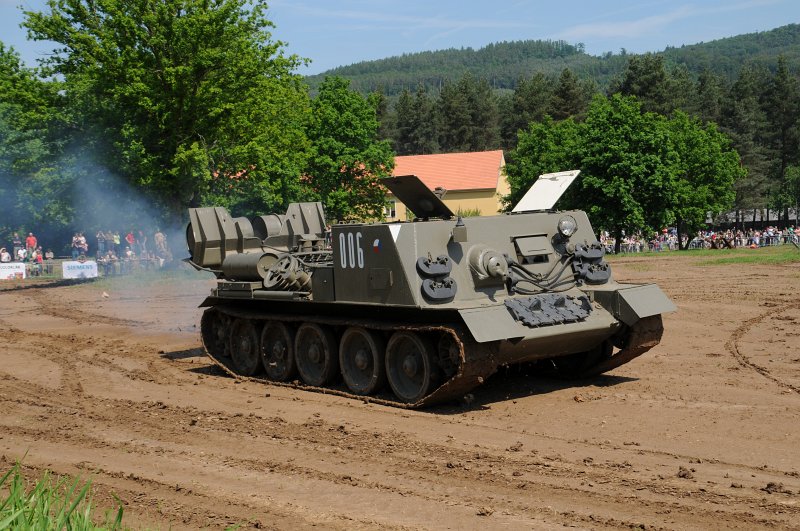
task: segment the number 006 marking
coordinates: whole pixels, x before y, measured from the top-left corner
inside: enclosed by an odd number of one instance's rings
[[[362,235],[359,231],[358,233],[339,233],[339,250],[340,264],[342,268],[364,268],[364,253],[361,245]]]

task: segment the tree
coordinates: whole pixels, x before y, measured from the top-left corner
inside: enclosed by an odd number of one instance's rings
[[[671,150],[666,128],[662,126],[663,119],[652,113],[644,113],[635,98],[621,96],[617,94],[608,99],[597,95],[591,103],[582,129],[580,157],[582,171],[575,196],[576,206],[587,210],[596,227],[607,229],[616,237],[617,253],[624,231],[644,230],[649,231],[665,226],[670,221],[669,200],[672,189],[671,167],[675,156]]]
[[[786,168],[793,162],[798,161],[798,150],[800,146],[800,131],[797,126],[800,121],[800,89],[796,78],[789,73],[785,58],[782,56],[778,58],[777,70],[771,80],[763,97],[765,110],[770,126],[767,130],[766,140],[773,157],[773,162],[769,172],[770,187],[773,207],[784,211],[784,219],[788,218],[788,209],[792,204],[783,199],[789,199],[783,191],[786,187],[785,176]]]
[[[694,96],[691,106],[692,113],[700,117],[702,121],[707,122],[721,123],[722,109],[725,96],[725,84],[723,79],[719,76],[714,74],[708,69],[703,69],[699,74]]]
[[[548,108],[554,88],[554,81],[539,71],[529,79],[520,78],[507,106],[501,114],[501,133],[504,147],[513,148],[516,144],[518,132],[526,129],[531,122],[542,120],[548,112]]]
[[[746,175],[734,183],[736,194],[735,205],[736,210],[762,208],[765,203],[764,199],[768,194],[770,156],[765,144],[768,126],[767,117],[760,104],[759,97],[765,89],[766,70],[751,65],[742,69],[737,79],[731,87],[728,97],[724,100],[721,127],[732,139],[734,148],[740,155],[741,164],[747,169]]]
[[[787,204],[793,204],[795,215],[795,227],[800,226],[800,166],[793,165],[786,168],[785,177],[786,175],[784,190]]]
[[[556,120],[561,120],[571,117],[581,118],[585,112],[592,94],[591,88],[583,86],[571,70],[566,68],[562,71],[549,103],[549,114]]]
[[[434,104],[428,95],[423,85],[420,84],[413,98],[407,89],[402,92],[395,107],[397,118],[397,133],[395,145],[395,149],[398,154],[405,155],[430,154],[438,151],[437,132],[437,122]]]
[[[626,96],[636,96],[639,100],[643,111],[666,114],[670,111],[668,102],[669,98],[667,76],[662,55],[648,53],[643,55],[634,55],[629,57],[626,69],[618,86],[612,88],[611,93],[618,92]]]
[[[541,174],[568,170],[578,168],[580,164],[578,153],[580,128],[572,119],[555,122],[551,117],[546,117],[540,122],[531,122],[526,131],[519,131],[517,147],[509,153],[505,169],[511,192],[508,196],[502,198],[506,210],[512,208],[524,195]]]
[[[478,81],[467,71],[456,84],[444,83],[437,106],[440,125],[440,146],[443,152],[478,151],[495,148],[499,142],[499,134],[497,106],[491,88],[485,78]]]
[[[306,158],[303,128],[308,107],[307,91],[294,71],[302,60],[284,55],[281,42],[272,41],[263,0],[128,0],[48,0],[46,12],[25,11],[25,25],[34,39],[54,41],[60,45],[54,55],[44,61],[48,74],[63,77],[63,92],[75,118],[74,129],[99,163],[135,186],[147,190],[173,219],[180,217],[185,206],[197,206],[207,201],[252,210],[274,209],[284,205],[298,192],[298,176]]]
[[[349,89],[349,82],[341,78],[329,77],[320,85],[318,95],[311,103],[311,117],[307,133],[312,145],[310,158],[305,170],[309,186],[317,199],[323,201],[329,218],[338,220],[365,219],[377,219],[382,216],[386,191],[380,184],[381,179],[390,175],[394,164],[391,148],[388,141],[380,141],[377,136],[378,126],[374,99],[366,99],[359,94]]]
[[[0,224],[0,239],[12,232],[25,229],[40,232],[56,233],[71,220],[70,192],[66,179],[59,179],[63,173],[57,164],[63,145],[62,139],[65,135],[64,118],[60,111],[59,83],[42,81],[34,70],[23,66],[17,53],[0,43],[0,210],[3,214]]]
[[[719,132],[714,124],[701,125],[698,119],[692,118],[680,111],[676,111],[674,115],[666,124],[671,148],[675,155],[672,166],[672,185],[669,199],[679,235],[686,234],[693,234],[704,226],[708,214],[716,215],[732,207],[735,196],[733,182],[745,176],[746,170],[740,166],[738,153],[730,147],[730,140],[723,134]]]

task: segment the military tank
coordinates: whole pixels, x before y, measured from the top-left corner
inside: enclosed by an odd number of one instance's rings
[[[602,374],[634,359],[659,343],[663,330],[661,314],[676,308],[657,286],[617,283],[584,211],[555,211],[551,209],[578,171],[542,175],[512,212],[495,216],[462,218],[456,215],[414,175],[385,178],[385,185],[416,215],[413,221],[327,225],[321,203],[293,203],[284,214],[236,218],[220,207],[190,209],[187,236],[191,265],[217,276],[217,284],[202,303],[201,336],[209,357],[233,374],[404,407],[415,408],[463,397],[501,367],[532,362],[546,363],[564,376],[579,378]]]

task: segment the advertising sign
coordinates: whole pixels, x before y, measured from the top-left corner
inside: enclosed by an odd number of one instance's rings
[[[26,267],[24,263],[12,262],[0,263],[0,280],[24,279],[26,276]]]
[[[98,277],[98,269],[96,261],[64,261],[62,264],[62,277],[66,279],[89,278],[94,278]]]

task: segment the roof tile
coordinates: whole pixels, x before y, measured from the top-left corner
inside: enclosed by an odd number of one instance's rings
[[[461,190],[495,189],[501,176],[501,167],[504,161],[502,149],[493,151],[425,155],[395,156],[395,164],[394,175],[416,175],[430,190],[440,186],[452,191]]]

